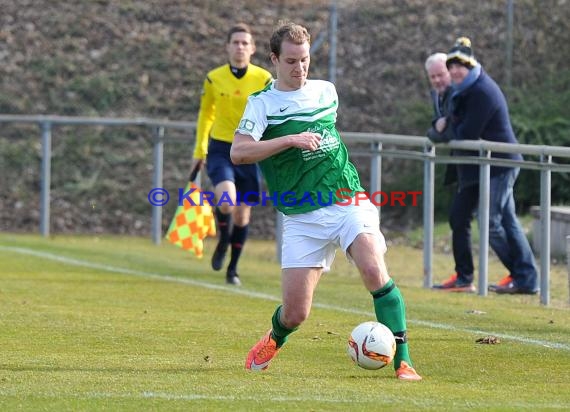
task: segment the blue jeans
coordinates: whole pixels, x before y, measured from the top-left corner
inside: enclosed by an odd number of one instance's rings
[[[515,168],[491,178],[490,183],[489,237],[491,247],[503,264],[509,271],[513,279],[514,284],[520,288],[531,290],[536,290],[538,286],[538,276],[534,257],[529,243],[520,223],[516,217],[513,187],[520,169]]]
[[[465,187],[458,187],[453,199],[449,216],[449,221],[452,232],[452,247],[455,264],[455,271],[458,276],[458,280],[464,283],[473,283],[474,269],[471,242],[471,223],[478,207],[479,189],[478,184]]]
[[[519,172],[518,168],[508,170],[504,173],[491,177],[490,183],[489,238],[491,247],[513,278],[516,286],[524,289],[535,290],[537,286],[537,273],[533,254],[527,239],[516,216],[513,192],[513,187]],[[471,246],[471,223],[478,207],[479,197],[479,185],[473,185],[458,189],[453,199],[449,220],[452,231],[452,244],[456,270],[459,280],[469,283],[473,282],[474,267]]]

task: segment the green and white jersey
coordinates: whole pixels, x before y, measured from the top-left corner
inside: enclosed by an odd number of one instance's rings
[[[267,140],[283,136],[305,132],[314,132],[322,136],[319,149],[313,151],[291,148],[267,158],[259,163],[268,186],[269,192],[264,197],[271,200],[277,209],[286,214],[304,213],[327,206],[352,196],[355,192],[364,190],[361,186],[356,168],[350,163],[347,150],[335,126],[338,106],[338,96],[334,85],[328,81],[318,80],[308,80],[301,89],[287,92],[276,90],[273,82],[261,91],[250,96],[237,130],[238,133],[252,136],[256,141]]]

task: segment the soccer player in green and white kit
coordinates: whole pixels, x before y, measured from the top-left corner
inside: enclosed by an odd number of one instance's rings
[[[365,286],[372,295],[377,320],[389,327],[396,337],[397,349],[394,361],[397,378],[409,381],[421,380],[411,363],[406,334],[405,305],[401,293],[389,275],[384,260],[386,244],[380,229],[377,209],[366,199],[347,203],[345,194],[363,192],[356,169],[349,160],[347,150],[335,126],[338,103],[336,89],[332,83],[319,80],[307,80],[310,58],[310,36],[305,27],[286,21],[273,34],[270,41],[271,57],[278,78],[261,91],[250,96],[232,144],[231,159],[236,164],[259,163],[276,207],[283,215],[282,274],[283,303],[277,307],[272,318],[272,327],[248,353],[245,368],[251,370],[265,370],[287,339],[309,316],[314,291],[322,273],[330,268],[337,246],[342,249],[359,270]]]

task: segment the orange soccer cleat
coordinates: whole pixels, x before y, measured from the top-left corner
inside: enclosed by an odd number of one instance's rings
[[[271,330],[269,330],[252,348],[249,352],[246,360],[245,367],[246,369],[254,371],[261,371],[267,369],[272,359],[276,356],[279,351],[276,341],[271,337]]]

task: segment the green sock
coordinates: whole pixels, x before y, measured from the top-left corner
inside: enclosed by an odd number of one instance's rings
[[[284,345],[287,341],[289,335],[299,328],[288,329],[282,325],[279,319],[282,307],[280,304],[275,311],[272,317],[272,336],[275,340],[278,348]]]
[[[404,300],[398,288],[391,278],[388,283],[383,287],[371,293],[373,297],[375,313],[378,321],[386,325],[393,333],[396,339],[396,352],[394,360],[394,368],[398,369],[400,365],[401,361],[406,361],[411,367],[412,364],[409,353],[406,331],[406,313]]]

